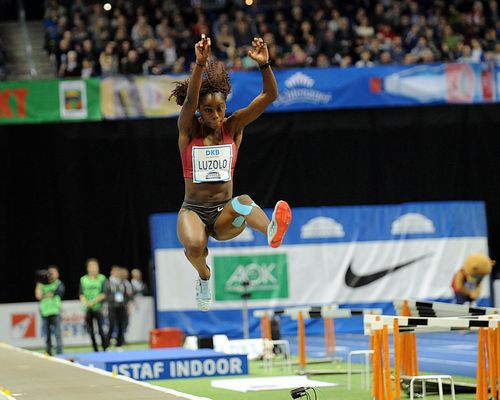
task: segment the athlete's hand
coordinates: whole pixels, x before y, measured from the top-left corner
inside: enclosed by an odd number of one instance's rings
[[[201,40],[196,43],[195,47],[196,63],[200,65],[205,65],[210,55],[211,49],[211,40],[210,38],[205,36],[206,35],[202,33]]]
[[[249,57],[256,61],[260,66],[265,64],[269,62],[269,52],[266,43],[260,38],[255,37],[252,43],[252,49],[248,53]]]

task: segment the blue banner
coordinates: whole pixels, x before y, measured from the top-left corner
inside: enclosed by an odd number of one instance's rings
[[[284,245],[327,243],[341,243],[433,238],[487,237],[487,226],[485,216],[484,202],[432,202],[406,203],[399,205],[316,207],[294,208],[293,213],[293,222],[283,241]],[[177,213],[166,213],[164,214],[153,214],[150,218],[151,237],[153,250],[165,248],[183,248],[178,239],[176,229]],[[228,242],[220,242],[210,238],[210,247],[267,246],[267,240],[263,235],[253,234],[251,238],[242,234],[241,240],[236,239]],[[273,209],[265,209],[266,214],[271,217]]]
[[[333,109],[377,107],[410,106],[429,104],[451,104],[458,103],[469,104],[498,102],[500,98],[500,65],[488,64],[443,64],[400,66],[383,66],[368,68],[312,68],[281,70],[275,71],[279,90],[279,98],[266,110],[272,112],[282,112]],[[228,101],[228,113],[246,106],[261,92],[262,80],[259,72],[235,72],[231,74],[233,92]]]

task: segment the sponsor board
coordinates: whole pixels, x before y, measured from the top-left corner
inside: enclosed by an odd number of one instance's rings
[[[87,101],[87,96],[86,85],[84,81],[64,81],[59,83],[59,97],[60,115],[62,119],[86,119],[88,114]]]
[[[10,338],[17,340],[25,338],[35,338],[37,325],[36,324],[36,313],[11,313]]]
[[[214,256],[213,260],[215,289],[215,300],[219,301],[236,300],[240,299],[243,292],[248,291],[251,299],[261,299],[288,298],[288,287],[287,256],[285,252],[280,254],[258,254],[244,255]]]
[[[245,355],[230,355],[224,356],[205,358],[174,359],[170,360],[118,363],[106,363],[106,370],[138,380],[152,380],[169,379],[190,378],[213,377],[244,375],[248,374],[248,363]]]

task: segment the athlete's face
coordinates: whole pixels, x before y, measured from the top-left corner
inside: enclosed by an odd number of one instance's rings
[[[201,115],[203,121],[206,126],[214,130],[220,128],[224,120],[226,108],[226,102],[224,96],[220,93],[213,94],[208,94],[202,97],[200,100],[199,108],[198,109]]]

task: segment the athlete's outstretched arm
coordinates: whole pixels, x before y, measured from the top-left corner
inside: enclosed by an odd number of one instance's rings
[[[178,120],[179,138],[179,147],[182,149],[188,145],[193,125],[193,120],[198,104],[199,93],[201,85],[203,68],[207,61],[210,55],[210,49],[211,43],[210,39],[202,35],[202,39],[196,43],[195,48],[196,62],[190,77],[188,85],[186,97],[181,109]]]
[[[245,108],[235,111],[230,118],[231,122],[234,126],[235,136],[240,135],[244,127],[259,117],[264,111],[278,96],[278,92],[277,83],[273,72],[269,64],[269,52],[266,43],[260,38],[254,38],[251,50],[248,55],[258,63],[262,75],[263,85],[262,92]]]

